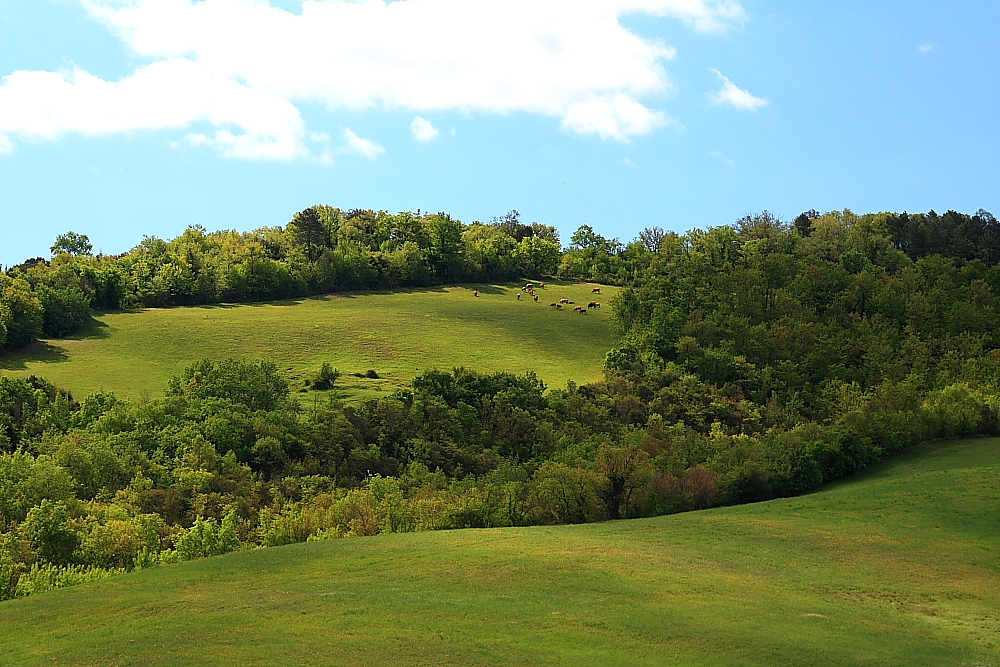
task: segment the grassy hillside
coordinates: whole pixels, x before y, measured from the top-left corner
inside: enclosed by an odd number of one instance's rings
[[[478,530],[394,535],[305,544],[251,552],[156,569],[0,605],[0,663],[15,665],[494,665],[525,664],[620,665],[1000,665],[1000,439],[931,444],[853,480],[805,497],[643,520],[546,528]]]
[[[540,291],[538,304],[525,294],[517,301],[518,287],[481,285],[374,293],[356,293],[270,303],[158,309],[102,314],[84,334],[68,339],[44,341],[26,352],[0,357],[0,372],[12,375],[38,374],[81,397],[94,391],[107,390],[134,397],[162,393],[168,378],[191,362],[203,358],[245,357],[274,359],[298,387],[325,361],[347,373],[376,370],[385,380],[344,377],[339,383],[346,398],[374,396],[406,383],[423,369],[465,366],[484,372],[534,370],[550,386],[564,386],[569,378],[579,383],[600,379],[603,357],[612,344],[608,324],[609,308],[581,316],[567,309],[558,312],[547,304],[564,297],[585,305],[591,298],[591,284],[555,283]],[[602,287],[603,295],[595,298],[606,302],[616,288]],[[472,289],[479,289],[479,298],[472,297]]]

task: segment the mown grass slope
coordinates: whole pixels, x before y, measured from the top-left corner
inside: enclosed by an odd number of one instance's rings
[[[156,569],[0,605],[0,663],[14,665],[621,665],[731,666],[820,665],[1000,665],[1000,439],[928,444],[861,477],[804,497],[651,519],[574,526],[419,533],[312,543],[255,551]]]
[[[581,316],[567,308],[558,312],[548,304],[564,297],[584,305],[593,298],[606,302],[616,289],[604,286],[600,297],[591,297],[592,284],[554,283],[539,291],[538,303],[512,286],[476,285],[381,292],[363,292],[270,303],[158,309],[102,314],[86,332],[70,339],[45,341],[26,351],[0,358],[0,372],[17,376],[37,374],[81,397],[98,390],[112,391],[126,396],[157,395],[164,390],[168,379],[193,361],[204,358],[239,357],[274,360],[292,380],[295,390],[326,361],[346,374],[374,369],[384,380],[343,377],[338,383],[344,398],[367,398],[403,385],[425,369],[466,366],[482,372],[534,370],[550,387],[563,387],[568,379],[581,383],[599,379],[604,355],[612,345],[607,307]]]

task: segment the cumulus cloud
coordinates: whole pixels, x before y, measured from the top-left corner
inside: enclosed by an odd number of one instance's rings
[[[741,4],[727,0],[304,0],[298,14],[273,6],[266,0],[78,0],[92,17],[118,36],[135,56],[151,63],[118,82],[103,81],[84,72],[16,72],[0,84],[0,150],[9,150],[11,137],[55,138],[69,132],[92,134],[184,127],[200,121],[214,125],[213,132],[190,135],[189,143],[212,146],[233,157],[289,159],[309,153],[302,142],[307,133],[295,104],[319,103],[331,110],[401,109],[416,112],[504,113],[523,112],[553,117],[567,132],[623,141],[672,123],[669,116],[647,104],[673,89],[663,65],[677,53],[671,46],[635,34],[621,24],[621,16],[637,13],[674,18],[703,33],[721,32],[746,20]],[[136,92],[142,86],[149,98],[166,104],[146,104]],[[81,97],[88,101],[82,111],[73,103]],[[156,72],[172,74],[163,81],[153,79]],[[42,118],[28,121],[32,111],[41,111]],[[128,112],[114,111],[122,100]]]
[[[708,94],[709,98],[716,104],[729,104],[736,108],[745,110],[754,111],[767,105],[770,102],[764,98],[755,97],[746,90],[740,88],[727,77],[722,74],[719,70],[711,69],[722,81],[723,85],[719,91]]]
[[[412,137],[417,141],[424,142],[428,142],[438,137],[439,131],[435,128],[431,122],[419,116],[416,116],[410,126]]]
[[[364,157],[370,160],[374,160],[381,154],[385,152],[385,149],[374,142],[368,139],[360,137],[348,128],[344,128],[343,137],[346,143],[339,148],[338,152],[351,155],[356,155]]]

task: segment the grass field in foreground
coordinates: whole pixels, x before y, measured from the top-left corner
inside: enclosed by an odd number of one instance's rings
[[[0,372],[16,376],[35,374],[73,392],[77,399],[100,389],[131,397],[160,395],[168,379],[190,363],[203,358],[239,357],[274,360],[297,389],[326,361],[346,374],[374,369],[384,380],[343,377],[337,384],[344,399],[371,397],[405,384],[422,371],[464,366],[480,371],[534,371],[551,387],[564,387],[567,379],[581,383],[600,379],[603,357],[612,344],[606,308],[582,316],[567,309],[558,311],[547,304],[564,297],[584,305],[593,298],[606,303],[616,289],[602,285],[602,296],[591,297],[591,285],[575,283],[548,283],[537,304],[513,286],[472,285],[383,292],[364,292],[269,303],[157,309],[101,314],[87,331],[70,339],[43,341],[27,351],[0,358]]]
[[[855,479],[804,497],[651,519],[571,526],[416,533],[291,545],[170,566],[0,604],[0,663],[14,665],[460,665],[883,666],[1000,665],[1000,439],[929,444]]]

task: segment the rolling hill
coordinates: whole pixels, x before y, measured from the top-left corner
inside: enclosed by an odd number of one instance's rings
[[[415,533],[309,543],[242,553],[149,570],[91,584],[0,604],[0,663],[14,665],[674,665],[679,666],[908,665],[1000,666],[1000,438],[926,444],[852,479],[807,496],[656,518],[585,525]]]
[[[581,316],[568,309],[558,311],[547,304],[562,297],[585,305],[591,298],[592,285],[579,283],[549,283],[537,303],[511,285],[473,285],[379,292],[346,293],[313,298],[256,304],[166,308],[100,314],[85,332],[72,338],[44,341],[25,351],[0,357],[0,372],[16,376],[37,374],[81,397],[100,389],[131,397],[160,394],[170,377],[197,359],[236,357],[273,359],[297,388],[326,361],[345,373],[339,384],[343,398],[368,398],[404,385],[423,370],[464,366],[484,372],[533,370],[550,386],[563,387],[568,379],[581,383],[600,379],[604,355],[612,345],[607,308]],[[345,375],[374,369],[382,379],[355,378]],[[607,301],[617,290],[603,285],[600,300]]]

